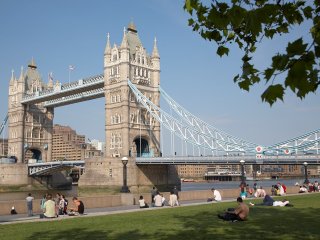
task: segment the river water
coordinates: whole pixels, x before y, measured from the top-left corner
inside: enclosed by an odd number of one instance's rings
[[[182,191],[203,190],[207,190],[213,188],[213,187],[219,190],[220,189],[234,189],[239,188],[240,181],[223,181],[225,182],[217,181],[212,181],[210,182],[190,182],[182,183],[181,188]],[[273,185],[277,184],[279,182],[286,185],[287,186],[293,186],[297,183],[300,185],[302,185],[305,179],[300,178],[302,179],[278,179],[254,181],[246,181],[247,185],[248,183],[251,188],[255,182],[256,184],[257,182],[257,186],[261,186],[265,189],[269,189]],[[308,180],[311,182],[318,181],[320,182],[320,178],[313,178]]]
[[[207,190],[212,188],[221,189],[235,189],[239,187],[240,181],[212,181],[210,182],[183,182],[181,185],[181,191]],[[252,187],[255,181],[258,186],[262,186],[265,189],[269,189],[273,185],[279,182],[283,183],[287,186],[294,186],[297,182],[299,185],[304,183],[304,179],[281,179],[254,181],[249,181],[245,182],[251,187]],[[78,192],[78,186],[73,186],[71,190],[60,190],[38,191],[33,191],[31,192],[35,199],[41,199],[44,194],[48,192],[52,193],[54,196],[58,192],[64,195],[69,198],[75,196],[77,196]],[[29,192],[11,192],[9,193],[0,193],[0,201],[17,200],[24,200],[27,196]],[[312,182],[316,181],[320,182],[320,178],[313,178],[308,180]]]

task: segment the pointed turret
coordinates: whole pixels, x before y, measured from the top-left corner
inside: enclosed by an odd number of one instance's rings
[[[37,67],[35,63],[33,56],[32,59],[30,63],[29,62],[28,67],[33,68],[31,69],[36,69]]]
[[[14,73],[14,69],[12,69],[11,74],[10,84],[14,84],[13,83],[15,79]]]
[[[21,66],[21,70],[20,74],[19,81],[22,82],[24,81],[24,77],[23,70],[24,70],[23,66]]]
[[[122,49],[130,47],[128,46],[128,42],[127,37],[126,30],[124,27],[123,33],[123,37],[122,42],[120,48]]]
[[[134,32],[137,33],[137,30],[135,24],[134,25],[133,21],[131,21],[128,26],[128,31]]]
[[[53,87],[53,78],[52,73],[51,71],[48,75],[48,85],[47,85],[49,89],[52,89]]]
[[[110,40],[110,36],[108,32],[107,37],[107,42],[105,50],[105,55],[111,55],[111,51]]]
[[[154,45],[152,54],[152,58],[160,58],[160,57],[157,46],[157,41],[155,37],[154,41]]]

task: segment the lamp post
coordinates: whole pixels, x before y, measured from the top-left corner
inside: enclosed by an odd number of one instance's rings
[[[245,187],[246,186],[245,179],[245,174],[244,170],[245,160],[240,160],[241,170],[241,187]]]
[[[305,181],[304,182],[305,184],[309,183],[308,176],[308,172],[307,168],[308,164],[309,163],[305,162],[302,164],[304,165],[304,169]]]
[[[120,192],[123,193],[128,193],[131,191],[128,189],[127,182],[127,167],[128,159],[127,157],[123,157],[121,160],[123,164],[123,185]]]

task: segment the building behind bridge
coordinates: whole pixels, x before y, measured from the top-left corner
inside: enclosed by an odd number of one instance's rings
[[[90,143],[86,143],[85,139],[86,139],[85,135],[80,135],[74,130],[68,126],[63,126],[56,123],[53,128],[53,132],[52,155],[52,160],[83,160],[87,158],[103,156],[103,151],[98,149]],[[96,145],[99,145],[99,143],[95,142]]]

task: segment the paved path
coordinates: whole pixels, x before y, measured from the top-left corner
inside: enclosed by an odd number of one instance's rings
[[[90,217],[106,215],[124,213],[128,212],[145,211],[149,211],[163,209],[161,208],[153,207],[144,209],[140,209],[138,205],[130,205],[126,206],[109,207],[101,208],[97,208],[85,209],[85,214],[80,217]],[[27,214],[5,215],[0,216],[0,225],[18,223],[25,222],[48,221],[52,221],[61,220],[65,219],[72,218],[72,216],[64,215],[57,217],[59,218],[49,219],[40,219],[40,213],[35,213],[35,215],[30,217],[27,216]],[[202,200],[195,200],[193,201],[183,201],[179,203],[183,206],[188,206],[206,204],[211,204],[215,202],[205,202]],[[224,202],[231,201],[235,201],[235,199],[229,199],[227,200],[222,201]],[[165,208],[171,208],[169,207],[162,207]]]

